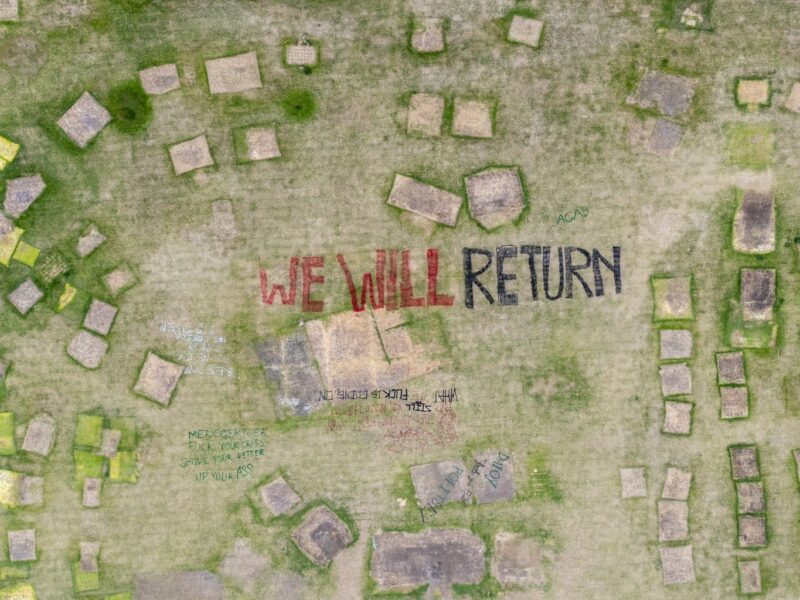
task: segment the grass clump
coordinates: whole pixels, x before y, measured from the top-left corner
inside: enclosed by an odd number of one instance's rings
[[[149,97],[143,89],[138,80],[131,80],[112,89],[108,96],[108,110],[112,114],[116,127],[124,133],[133,134],[143,131],[150,122],[152,115],[152,109]]]
[[[280,99],[280,104],[287,118],[296,122],[302,122],[307,121],[313,118],[316,112],[317,107],[315,95],[309,90],[301,89],[294,89],[286,92]]]

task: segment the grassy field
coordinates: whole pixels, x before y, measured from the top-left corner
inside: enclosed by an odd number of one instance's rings
[[[760,556],[766,599],[800,597],[798,558],[800,494],[790,451],[800,445],[798,418],[786,415],[782,379],[798,372],[797,258],[800,115],[779,108],[800,70],[796,29],[800,8],[795,1],[717,3],[711,12],[713,31],[658,29],[666,21],[660,2],[627,0],[513,2],[509,0],[378,2],[338,0],[180,2],[119,0],[23,0],[20,23],[0,24],[0,133],[23,146],[1,179],[41,172],[48,189],[18,221],[27,244],[68,257],[71,284],[120,306],[101,368],[89,373],[65,354],[80,324],[53,312],[61,289],[55,286],[26,318],[19,316],[4,297],[29,275],[23,264],[0,269],[0,354],[12,363],[2,407],[23,424],[42,411],[56,417],[56,443],[49,458],[3,457],[0,463],[45,476],[45,507],[5,511],[2,530],[35,527],[39,556],[28,577],[44,600],[73,598],[71,569],[81,540],[99,540],[102,594],[131,590],[135,574],[184,569],[216,569],[240,536],[269,559],[269,567],[250,592],[225,579],[228,598],[363,598],[374,592],[367,578],[371,534],[380,529],[421,529],[408,466],[505,447],[515,458],[516,500],[470,507],[446,506],[426,525],[469,526],[489,543],[497,531],[521,531],[552,551],[544,589],[499,592],[493,580],[460,592],[476,598],[731,598],[737,594],[736,557]],[[456,295],[454,307],[408,310],[408,319],[436,319],[411,328],[416,342],[432,336],[446,351],[441,369],[407,383],[413,393],[457,387],[455,440],[423,450],[389,453],[379,430],[330,430],[327,409],[306,419],[282,419],[254,347],[268,337],[297,330],[299,308],[261,305],[259,264],[283,279],[290,256],[322,255],[326,264],[324,319],[350,305],[335,254],[344,253],[354,274],[373,267],[375,248],[412,248],[417,295],[424,290],[424,248],[440,250],[442,292]],[[461,250],[506,244],[623,248],[623,294],[506,306],[463,307]],[[384,203],[396,171],[463,193],[463,177],[488,165],[518,165],[530,203],[518,222],[487,233],[462,209],[456,228],[423,229]],[[738,270],[751,265],[778,269],[779,339],[774,350],[746,352],[751,418],[735,422],[720,421],[714,355],[724,349],[727,300],[738,295]],[[693,429],[690,437],[662,436],[657,335],[649,280],[652,274],[694,275]],[[313,567],[290,542],[291,519],[262,523],[254,517],[246,496],[256,482],[281,469],[307,504],[322,501],[349,517],[361,536],[328,570]],[[104,483],[101,509],[84,509],[74,480],[73,443],[78,413],[137,418],[139,475],[135,485]],[[649,155],[629,141],[651,116],[624,103],[646,68],[684,74],[698,80],[682,143],[672,159]],[[185,375],[168,409],[131,392],[147,349],[176,361],[188,348],[161,324],[209,329],[226,338],[216,362],[232,367],[234,376]],[[495,101],[495,135],[491,140],[422,139],[404,134],[404,101],[413,90]],[[697,582],[668,588],[661,583],[656,505],[667,465],[686,466],[694,475],[689,516]],[[264,428],[265,451],[249,477],[232,481],[197,480],[193,469],[181,467],[191,430],[219,427]],[[735,493],[726,448],[737,443],[757,443],[768,501],[769,547],[758,552],[736,550]],[[764,259],[732,253],[729,243],[737,189],[771,185],[778,209],[777,251]],[[253,50],[257,51],[264,88],[233,95],[209,95],[203,60]],[[72,145],[54,123],[85,89],[119,116],[83,151]],[[408,29],[413,13],[448,18],[446,53],[428,58],[407,51]],[[235,130],[252,125],[276,125],[282,159],[251,163],[237,160]],[[146,103],[129,88],[141,67],[176,62],[182,87]],[[167,146],[205,133],[216,165],[176,178]],[[540,50],[505,42],[504,18],[514,9],[533,10],[546,23]],[[303,35],[319,42],[321,64],[308,74],[282,65],[283,40]],[[733,100],[736,77],[770,77],[772,106],[746,113]],[[620,500],[619,467],[647,468],[647,498]],[[122,262],[131,265],[138,283],[111,300],[99,278]],[[90,221],[109,238],[94,254],[79,260],[72,248]],[[231,201],[236,236],[218,236],[212,223],[212,202]],[[557,217],[586,206],[587,216],[564,224]]]

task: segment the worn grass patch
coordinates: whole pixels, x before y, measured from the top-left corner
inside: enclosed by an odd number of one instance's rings
[[[548,407],[571,410],[579,410],[587,405],[591,397],[591,387],[580,367],[578,360],[575,356],[550,356],[545,364],[533,370],[526,375],[523,382],[523,388],[526,395],[538,404]]]
[[[728,160],[732,165],[755,170],[764,170],[773,164],[775,151],[775,126],[768,123],[753,124],[743,123],[729,124],[726,128]]]
[[[530,451],[527,456],[526,461],[526,466],[528,473],[527,495],[532,498],[543,499],[558,502],[562,501],[564,497],[563,492],[556,478],[550,471],[548,465],[549,461],[548,456],[548,452],[544,449],[538,448]]]

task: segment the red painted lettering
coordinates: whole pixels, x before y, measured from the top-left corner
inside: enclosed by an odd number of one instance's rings
[[[303,281],[302,302],[302,310],[305,312],[322,312],[324,305],[324,301],[316,300],[311,300],[311,285],[324,283],[325,279],[324,275],[313,275],[312,269],[317,268],[322,268],[324,265],[324,257],[320,256],[312,256],[310,257],[303,257],[302,262]]]
[[[453,296],[449,295],[437,295],[437,283],[439,264],[438,249],[430,248],[427,251],[428,278],[427,281],[427,306],[452,306],[454,302]]]
[[[298,259],[296,256],[291,258],[289,270],[289,291],[287,295],[285,286],[278,284],[273,285],[272,290],[268,292],[268,278],[267,271],[261,267],[259,271],[261,292],[262,303],[272,305],[275,299],[276,294],[280,294],[281,303],[285,305],[290,304],[295,305],[297,282],[297,273]]]
[[[401,250],[401,273],[400,294],[401,298],[400,307],[417,307],[425,305],[425,298],[415,298],[414,296],[410,265],[410,250]]]
[[[385,274],[386,252],[382,248],[376,251],[376,258],[375,277],[373,281],[373,274],[368,272],[363,275],[359,304],[358,293],[352,276],[342,254],[338,254],[337,259],[344,273],[348,287],[350,295],[352,307],[355,312],[361,312],[365,310],[367,299],[367,294],[369,294],[369,300],[373,309],[384,308],[385,288]]]

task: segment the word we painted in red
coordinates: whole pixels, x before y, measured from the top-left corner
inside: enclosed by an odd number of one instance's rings
[[[416,297],[413,285],[410,250],[376,249],[375,272],[367,272],[362,275],[360,290],[343,254],[337,254],[337,261],[345,279],[354,313],[364,311],[369,303],[373,309],[395,310],[401,308],[432,306],[452,306],[454,302],[453,296],[438,293],[439,249],[429,248],[426,253],[427,271],[427,287],[425,295]],[[314,270],[324,269],[325,262],[323,256],[309,256],[300,258],[295,256],[290,259],[288,275],[288,292],[286,284],[274,283],[270,288],[268,270],[259,268],[259,274],[262,304],[273,305],[279,296],[282,305],[296,305],[299,267],[302,282],[301,309],[305,312],[323,312],[324,300],[312,298],[312,286],[325,283],[325,276]]]

